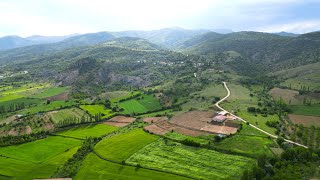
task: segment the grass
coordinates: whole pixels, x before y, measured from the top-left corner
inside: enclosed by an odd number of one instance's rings
[[[25,106],[27,106],[39,104],[44,101],[39,99],[33,98],[28,98],[24,97],[22,98],[14,99],[9,101],[1,102],[0,101],[0,106],[4,106],[5,108],[9,106],[17,104],[24,103]]]
[[[80,105],[80,108],[86,111],[91,115],[94,116],[100,113],[102,114],[102,118],[107,118],[113,115],[114,115],[114,114],[111,109],[107,109],[102,105]]]
[[[0,95],[0,102],[4,102],[13,100],[21,98],[25,97],[23,96],[25,95],[17,94],[10,94],[6,95]]]
[[[158,99],[157,99],[152,95],[144,95],[146,94],[139,96],[138,98],[132,99],[125,101],[121,102],[117,105],[125,110],[122,112],[125,114],[140,113],[144,113],[150,111],[158,110],[162,108],[162,107]]]
[[[123,179],[142,180],[157,179],[162,180],[160,179],[176,180],[189,179],[179,176],[166,173],[160,172],[139,168],[129,166],[125,166],[118,164],[106,161],[101,159],[91,152],[86,158],[83,163],[83,164],[74,179],[78,180],[97,179],[105,180],[106,179]]]
[[[173,112],[172,111],[171,109],[166,109],[168,110],[164,110],[151,113],[140,115],[136,117],[153,117],[158,115],[165,116]]]
[[[48,104],[44,103],[37,106],[28,108],[21,111],[18,113],[25,115],[32,114],[36,114],[40,112],[45,112],[60,109],[64,107],[70,107],[76,104],[74,101],[55,101]]]
[[[174,132],[169,132],[165,134],[165,138],[166,137],[170,139],[178,140],[179,141],[186,140],[190,140],[201,144],[202,145],[207,145],[209,141],[206,139],[199,138],[197,137],[193,137],[181,134]]]
[[[31,162],[23,161],[15,159],[10,158],[0,157],[0,174],[5,175],[10,177],[10,179],[18,179],[25,180],[37,178],[49,178],[55,171],[59,166],[63,164],[77,151],[78,147],[75,147],[65,152],[60,153],[59,155],[55,156],[52,158],[37,164]],[[0,178],[1,180],[1,175]]]
[[[68,118],[79,118],[79,119],[83,116],[87,116],[87,114],[83,111],[80,109],[76,108],[72,108],[70,109],[66,109],[60,110],[56,112],[52,112],[48,113],[49,115],[52,119],[54,123],[58,123]]]
[[[118,129],[118,127],[115,127],[104,124],[96,124],[98,125],[93,124],[92,125],[82,126],[70,129],[56,134],[59,135],[70,137],[79,138],[84,139],[88,137],[100,137],[103,135],[105,135]]]
[[[292,111],[292,114],[302,115],[313,116],[320,116],[320,104],[314,104],[312,105],[295,105],[289,106]]]
[[[186,175],[198,179],[239,179],[242,175],[244,170],[248,169],[255,163],[254,159],[233,155],[229,155],[210,150],[199,148],[192,147],[183,145],[179,143],[169,142],[166,144],[164,140],[160,139],[160,140],[147,146],[136,153],[129,158],[126,162],[130,164],[138,164],[144,167],[149,167],[177,173]]]
[[[39,98],[40,99],[49,97],[54,96],[60,94],[64,92],[69,88],[65,87],[52,87],[47,89],[46,89],[41,92],[36,94],[33,96],[31,97],[35,98]]]
[[[157,136],[151,135],[145,132],[141,129],[135,129],[137,130],[130,131],[126,133],[113,136],[109,138],[107,138],[101,141],[96,145],[95,150],[99,155],[107,159],[114,161],[120,162],[127,159],[129,157],[134,153],[143,147],[150,143],[154,141],[159,138]]]
[[[38,163],[49,160],[50,159],[62,153],[67,151],[67,150],[75,147],[80,146],[81,142],[80,140],[70,139],[72,138],[55,137],[51,137],[50,135],[50,137],[43,139],[23,144],[19,145],[11,146],[0,148],[0,155],[12,158],[18,160],[34,163]]]

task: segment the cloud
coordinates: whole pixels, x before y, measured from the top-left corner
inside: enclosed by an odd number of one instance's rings
[[[273,25],[263,27],[256,29],[257,31],[268,32],[281,32],[281,31],[297,33],[301,34],[314,31],[319,31],[320,29],[320,20],[309,20],[305,21],[295,22],[290,23]]]
[[[16,0],[0,0],[0,29],[3,34],[16,34],[25,36],[37,34],[44,35],[61,35],[73,33],[81,33],[102,31],[137,30],[147,30],[164,28],[174,26],[178,26],[191,29],[207,29],[228,28],[236,31],[245,30],[278,31],[283,30],[298,32],[307,32],[318,28],[317,22],[313,19],[319,19],[320,15],[316,7],[320,4],[317,0],[307,0],[303,1],[297,0],[228,0],[131,0],[35,0],[30,0],[26,1]]]

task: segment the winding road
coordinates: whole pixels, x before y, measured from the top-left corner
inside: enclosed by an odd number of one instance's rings
[[[227,112],[232,116],[236,118],[245,123],[247,123],[247,121],[243,119],[242,118],[235,115],[226,110],[221,107],[220,106],[219,104],[228,98],[230,95],[231,94],[229,89],[226,84],[226,82],[223,82],[224,86],[227,91],[227,95],[215,104],[215,106],[222,110],[222,111],[226,111]],[[266,134],[271,137],[276,138],[278,138],[278,136],[271,134],[250,123],[249,125],[254,128]],[[287,139],[284,139],[285,141],[302,147],[307,148],[308,148],[308,147],[299,143],[297,143]]]

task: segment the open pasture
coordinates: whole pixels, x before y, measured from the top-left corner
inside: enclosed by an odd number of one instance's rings
[[[41,99],[57,95],[62,93],[68,90],[68,88],[66,87],[50,87],[50,88],[42,90],[43,91],[39,92],[32,96],[33,98],[37,98]]]
[[[56,101],[52,102],[48,103],[50,104],[44,103],[40,104],[37,106],[31,107],[27,109],[25,109],[19,112],[19,113],[24,115],[31,114],[36,114],[40,112],[46,112],[54,110],[57,110],[66,107],[70,107],[76,104],[74,101]]]

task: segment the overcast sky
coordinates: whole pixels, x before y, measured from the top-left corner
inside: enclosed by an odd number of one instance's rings
[[[64,35],[76,33],[82,33],[104,31],[139,30],[146,30],[159,29],[169,27],[180,27],[188,29],[231,29],[235,31],[251,30],[255,31],[274,32],[286,31],[297,33],[302,33],[320,30],[320,0],[0,0],[0,36],[11,35],[29,36],[32,35]]]

